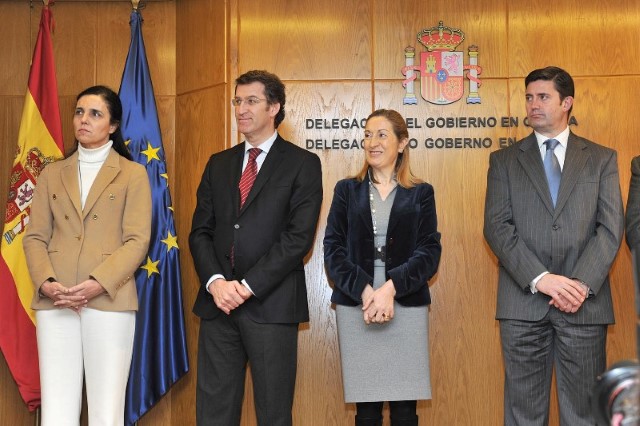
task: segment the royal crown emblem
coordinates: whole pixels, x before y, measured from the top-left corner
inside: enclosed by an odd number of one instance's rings
[[[415,48],[411,46],[405,47],[405,65],[401,70],[406,79],[402,82],[406,92],[402,103],[406,105],[417,105],[417,98],[414,92],[414,81],[417,77],[415,71],[419,72],[420,77],[421,95],[427,101],[434,104],[443,105],[450,104],[460,99],[464,93],[464,71],[469,82],[469,95],[466,103],[477,104],[482,103],[478,92],[481,82],[478,77],[482,68],[478,66],[478,47],[473,45],[468,48],[470,64],[465,66],[463,62],[463,52],[454,50],[465,40],[465,35],[461,30],[445,26],[441,20],[438,26],[424,29],[417,34],[417,41],[425,47],[426,51],[420,52],[420,61],[418,66],[414,65],[414,61],[416,53]]]

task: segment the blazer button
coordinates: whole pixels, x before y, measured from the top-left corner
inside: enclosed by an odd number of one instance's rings
[[[69,216],[67,215],[64,216],[65,220],[69,220]]]
[[[236,229],[240,229],[240,225],[238,224],[234,224],[234,228]]]
[[[81,240],[81,236],[76,236],[76,238],[79,242]]]
[[[52,197],[53,200],[56,200],[57,199],[57,195],[55,194],[53,194]]]
[[[391,245],[392,245],[394,241],[393,238],[389,238],[388,240],[388,244]]]
[[[553,225],[552,228],[554,231],[558,230],[559,228],[559,226],[557,225]]]
[[[113,194],[109,194],[109,199],[111,200],[115,200],[115,195]]]
[[[97,220],[98,219],[98,215],[96,214],[95,213],[92,217],[93,220]]]

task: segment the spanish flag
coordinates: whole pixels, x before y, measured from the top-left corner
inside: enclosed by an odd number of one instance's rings
[[[58,101],[58,94],[51,36],[52,15],[47,3],[42,11],[38,35],[34,50],[19,132],[17,151],[10,177],[10,184],[2,237],[0,243],[0,347],[21,394],[30,411],[40,406],[40,383],[36,337],[35,318],[30,306],[33,293],[33,286],[28,272],[22,244],[25,229],[29,222],[30,207],[37,178],[45,165],[63,157],[62,131]]]

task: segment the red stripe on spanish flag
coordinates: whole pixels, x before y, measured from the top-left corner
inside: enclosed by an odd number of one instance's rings
[[[63,157],[62,131],[58,101],[58,94],[51,36],[52,14],[47,5],[43,7],[38,36],[34,50],[19,133],[17,152],[11,172],[9,193],[2,237],[0,241],[0,347],[19,389],[21,396],[32,412],[40,405],[40,384],[34,315],[30,305],[34,290],[27,268],[22,243],[25,228],[29,221],[30,205],[36,180],[45,165]]]

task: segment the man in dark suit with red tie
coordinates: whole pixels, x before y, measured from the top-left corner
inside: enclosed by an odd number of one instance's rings
[[[197,425],[239,426],[247,361],[251,367],[256,413],[259,426],[290,426],[296,374],[298,324],[309,320],[303,259],[312,246],[322,199],[321,163],[317,156],[283,139],[275,130],[284,118],[285,86],[277,76],[265,71],[248,71],[236,80],[235,96],[232,100],[239,131],[246,137],[243,143],[211,156],[199,186],[189,241],[194,264],[200,280],[200,288],[193,310],[201,319],[200,327],[196,403]]]

